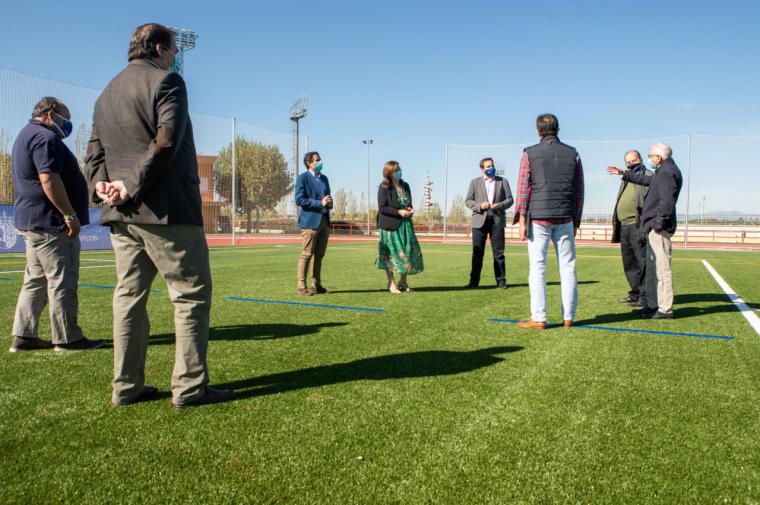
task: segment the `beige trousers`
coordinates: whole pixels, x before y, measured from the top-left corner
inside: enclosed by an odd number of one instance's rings
[[[322,260],[325,254],[330,233],[327,216],[322,218],[319,228],[315,229],[303,228],[301,234],[303,246],[298,265],[297,281],[299,289],[306,289],[308,285],[306,281],[310,263],[313,260],[311,280],[313,286],[321,285],[321,270]]]
[[[144,383],[144,371],[150,327],[146,305],[154,277],[158,272],[165,279],[169,295],[174,306],[175,344],[175,362],[171,387],[174,403],[184,403],[205,394],[205,387],[209,381],[206,360],[208,343],[212,285],[209,264],[208,248],[203,228],[191,225],[156,225],[111,223],[111,236],[116,262],[118,280],[113,300],[114,375],[113,386],[113,402],[129,401],[141,393]]]
[[[26,265],[23,283],[18,298],[12,331],[13,336],[32,338],[37,338],[40,317],[45,305],[49,304],[52,343],[57,344],[73,343],[83,338],[83,332],[77,322],[78,310],[78,287],[80,260],[80,238],[69,239],[65,232],[51,233],[36,231],[19,231],[25,242],[26,250]]]
[[[651,230],[648,235],[646,259],[646,271],[647,303],[650,308],[658,310],[663,313],[672,313],[674,297],[671,262],[672,250],[671,235],[664,231],[658,232]]]

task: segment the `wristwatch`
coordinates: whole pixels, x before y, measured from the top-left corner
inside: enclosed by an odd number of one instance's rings
[[[64,214],[63,216],[64,222],[68,223],[73,221],[77,219],[77,216],[74,214]]]

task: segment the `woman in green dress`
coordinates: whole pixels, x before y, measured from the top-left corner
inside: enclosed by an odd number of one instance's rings
[[[384,166],[383,173],[383,179],[378,192],[378,212],[377,221],[379,233],[378,256],[376,260],[377,268],[385,270],[387,275],[389,292],[396,293],[411,291],[407,282],[407,276],[422,272],[424,268],[422,254],[413,228],[412,219],[414,212],[411,193],[409,185],[401,178],[402,172],[398,162],[389,160]],[[394,273],[399,274],[399,280],[397,284],[394,278]]]

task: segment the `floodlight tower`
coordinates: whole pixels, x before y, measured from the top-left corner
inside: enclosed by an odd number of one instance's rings
[[[428,170],[426,177],[425,183],[423,187],[423,211],[424,215],[429,215],[432,207],[432,189],[433,183],[430,179]]]
[[[370,235],[370,211],[371,207],[370,202],[370,147],[373,143],[373,139],[365,139],[360,142],[367,146],[367,235]]]
[[[175,41],[178,49],[178,53],[171,71],[182,74],[184,69],[184,53],[189,50],[195,48],[196,42],[198,35],[193,31],[189,29],[168,27],[175,35]]]
[[[299,175],[300,171],[299,149],[300,139],[300,128],[299,121],[307,116],[308,95],[301,95],[292,106],[289,113],[290,119],[293,123],[293,151],[294,155],[293,172],[294,179]]]

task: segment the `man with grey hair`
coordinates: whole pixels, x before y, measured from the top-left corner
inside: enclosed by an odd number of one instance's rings
[[[110,82],[95,104],[92,133],[87,152],[87,171],[93,201],[106,203],[101,214],[101,224],[109,226],[116,262],[117,283],[113,303],[114,371],[112,403],[116,406],[134,403],[155,394],[156,388],[145,383],[145,363],[150,328],[147,307],[152,281],[158,273],[165,279],[174,308],[175,340],[176,351],[172,387],[173,405],[178,408],[232,400],[235,392],[209,388],[207,357],[212,286],[207,243],[203,227],[196,153],[185,82],[180,75],[171,71],[178,50],[173,32],[162,25],[149,23],[136,28],[130,41],[127,67]]]
[[[11,352],[52,348],[58,351],[89,350],[101,347],[104,341],[86,339],[77,321],[78,311],[78,285],[80,262],[80,227],[89,223],[87,203],[87,186],[76,157],[62,141],[72,133],[73,126],[69,109],[59,100],[53,97],[44,97],[36,104],[30,121],[18,134],[12,150],[12,168],[15,199],[15,225],[25,242],[26,264],[23,283],[19,294],[12,331]],[[52,342],[38,338],[39,320],[46,303],[49,307]]]
[[[672,158],[672,149],[665,143],[657,143],[650,146],[648,158],[655,171],[654,176],[650,177],[640,172],[636,173],[630,170],[624,171],[616,167],[608,167],[608,173],[622,175],[624,181],[649,187],[644,203],[641,215],[641,234],[647,237],[646,272],[647,306],[638,311],[644,318],[659,319],[673,319],[673,287],[671,261],[672,246],[671,239],[676,230],[677,224],[676,205],[682,185],[682,174]]]

